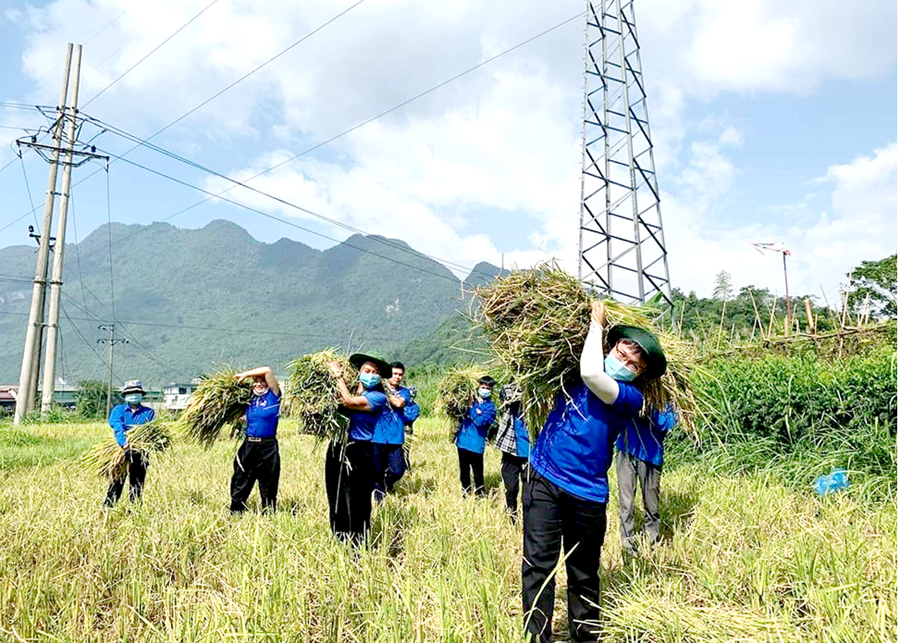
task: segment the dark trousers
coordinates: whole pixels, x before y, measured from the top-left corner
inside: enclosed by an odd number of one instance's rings
[[[231,483],[231,512],[241,512],[246,510],[246,502],[252,491],[254,485],[258,480],[261,504],[264,511],[275,511],[280,475],[280,456],[277,438],[257,438],[247,437],[241,445],[234,461],[234,471]]]
[[[340,540],[348,540],[357,545],[364,542],[370,529],[375,466],[373,444],[366,441],[348,443],[344,445],[333,440],[326,453],[325,468],[325,481],[329,504],[331,529]]]
[[[544,643],[551,641],[555,585],[554,570],[559,560],[561,547],[568,556],[565,563],[568,581],[567,594],[569,624],[572,641],[597,641],[596,631],[599,619],[600,571],[600,554],[606,530],[606,504],[599,503],[577,498],[531,470],[525,485],[524,500],[524,533],[522,570],[523,604],[526,631],[532,633],[535,640]]]
[[[528,462],[528,458],[515,456],[504,451],[501,456],[501,476],[504,481],[506,505],[513,518],[517,516],[520,482],[524,485],[526,478],[526,474]]]
[[[402,478],[406,469],[406,464],[402,444],[383,444],[373,443],[373,454],[375,466],[375,474],[374,483],[375,499],[380,502],[387,493],[393,492],[394,485]]]
[[[120,498],[123,491],[126,477],[127,477],[130,485],[129,492],[129,497],[132,502],[136,502],[140,498],[145,480],[148,463],[142,453],[138,451],[129,450],[126,455],[128,462],[127,474],[123,474],[122,477],[112,481],[109,486],[104,504],[107,506],[114,506]]]
[[[458,452],[460,471],[460,480],[464,491],[469,492],[473,491],[472,479],[474,479],[474,491],[476,495],[484,496],[485,492],[483,454],[475,453],[464,449],[458,448]]]
[[[616,458],[618,485],[619,512],[622,547],[626,553],[635,553],[637,546],[634,535],[634,499],[638,480],[640,483],[645,513],[643,533],[647,535],[651,543],[656,543],[660,537],[659,495],[661,467],[642,461],[632,455],[618,451]]]

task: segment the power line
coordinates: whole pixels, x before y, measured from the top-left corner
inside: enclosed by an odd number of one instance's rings
[[[228,91],[238,84],[262,69],[326,27],[339,19],[364,2],[366,0],[359,0],[352,5],[328,20],[255,68],[205,100],[184,114],[174,120],[142,141],[146,143],[171,127]]]
[[[82,110],[122,79],[161,48],[215,4],[220,0],[213,0],[209,4],[196,14],[138,61],[85,103],[81,107]]]
[[[233,334],[246,334],[265,335],[279,337],[313,338],[334,340],[346,337],[344,335],[321,333],[300,333],[260,330],[256,327],[242,328],[227,328],[178,324],[168,324],[130,320],[116,320],[116,323],[150,327],[155,328],[164,328]],[[395,337],[365,336],[358,339],[372,341],[394,341]],[[98,322],[103,321],[98,318],[71,317],[70,319],[75,321]],[[21,313],[9,311],[0,311],[0,315],[21,316],[28,317],[27,313]]]
[[[109,368],[109,362],[99,355],[92,344],[87,340],[70,317],[64,307],[60,306],[61,309],[64,315],[70,324],[82,341],[106,368]],[[0,314],[16,314],[14,313],[4,313],[0,310]],[[114,373],[116,378],[120,379],[118,375]]]

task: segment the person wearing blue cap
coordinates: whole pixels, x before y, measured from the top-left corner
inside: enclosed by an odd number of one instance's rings
[[[608,332],[609,352],[604,351],[605,304],[595,301],[592,306],[591,323],[580,360],[580,377],[565,384],[531,451],[529,477],[525,486],[522,579],[525,628],[533,641],[551,642],[555,585],[554,576],[561,550],[565,550],[569,626],[572,642],[596,641],[600,598],[600,554],[606,531],[606,510],[609,492],[607,473],[612,461],[615,441],[627,422],[641,413],[644,397],[638,386],[641,382],[661,377],[666,369],[666,359],[658,340],[646,330],[629,326],[615,326]]]
[[[391,377],[391,367],[383,360],[359,353],[350,356],[349,361],[358,371],[357,381],[352,389],[344,379],[342,367],[336,361],[328,364],[341,396],[340,403],[349,420],[346,440],[332,440],[326,453],[325,480],[330,512],[330,523],[332,530],[339,539],[360,546],[366,539],[370,528],[372,501],[376,471],[372,439],[381,414],[388,410],[388,400],[382,381]]]
[[[129,499],[134,503],[140,498],[145,480],[148,463],[144,455],[139,451],[131,449],[128,444],[127,432],[135,426],[151,422],[155,417],[155,410],[142,404],[145,393],[140,380],[127,380],[121,391],[125,403],[113,407],[110,412],[108,422],[113,430],[117,444],[125,451],[128,464],[127,476],[129,483]],[[104,503],[108,507],[115,506],[124,490],[125,476],[110,483]]]
[[[483,497],[486,493],[484,478],[484,454],[487,434],[496,416],[496,406],[491,400],[495,380],[490,376],[482,376],[478,382],[477,395],[470,405],[467,416],[460,421],[455,440],[458,451],[461,484],[465,492],[472,493],[474,480],[474,494]]]
[[[637,556],[639,537],[634,534],[635,512],[634,498],[637,484],[640,480],[645,515],[642,533],[653,546],[660,540],[659,492],[664,450],[663,443],[665,436],[677,424],[677,416],[671,407],[662,412],[652,411],[649,418],[641,416],[631,420],[617,439],[616,469],[617,473],[620,527],[622,552],[626,556]]]
[[[252,379],[253,397],[245,413],[246,428],[243,442],[239,448],[233,463],[233,474],[230,487],[231,497],[230,509],[233,514],[240,514],[247,509],[246,503],[254,486],[258,482],[261,505],[264,512],[275,511],[280,477],[280,453],[276,434],[280,412],[281,392],[277,379],[269,366],[261,366],[234,375],[236,380]]]

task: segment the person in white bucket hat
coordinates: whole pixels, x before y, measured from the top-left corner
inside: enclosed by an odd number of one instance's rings
[[[127,380],[121,391],[125,403],[113,407],[110,412],[108,422],[112,428],[118,445],[125,451],[129,464],[127,474],[123,474],[121,478],[111,481],[104,504],[110,507],[115,505],[123,492],[126,475],[129,483],[129,497],[132,502],[139,500],[145,480],[148,463],[141,452],[129,448],[127,432],[135,426],[151,422],[155,417],[155,410],[141,404],[146,393],[140,380]]]

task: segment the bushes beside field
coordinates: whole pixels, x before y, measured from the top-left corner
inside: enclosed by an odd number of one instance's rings
[[[852,355],[839,360],[825,360],[807,355],[763,355],[758,358],[743,357],[718,360],[707,365],[711,376],[696,382],[713,407],[703,417],[699,445],[691,443],[686,436],[673,436],[672,446],[680,459],[698,453],[715,466],[732,471],[763,469],[778,470],[797,482],[807,482],[836,466],[885,480],[893,479],[896,471],[897,397],[897,358],[893,347],[886,346],[864,355]]]

